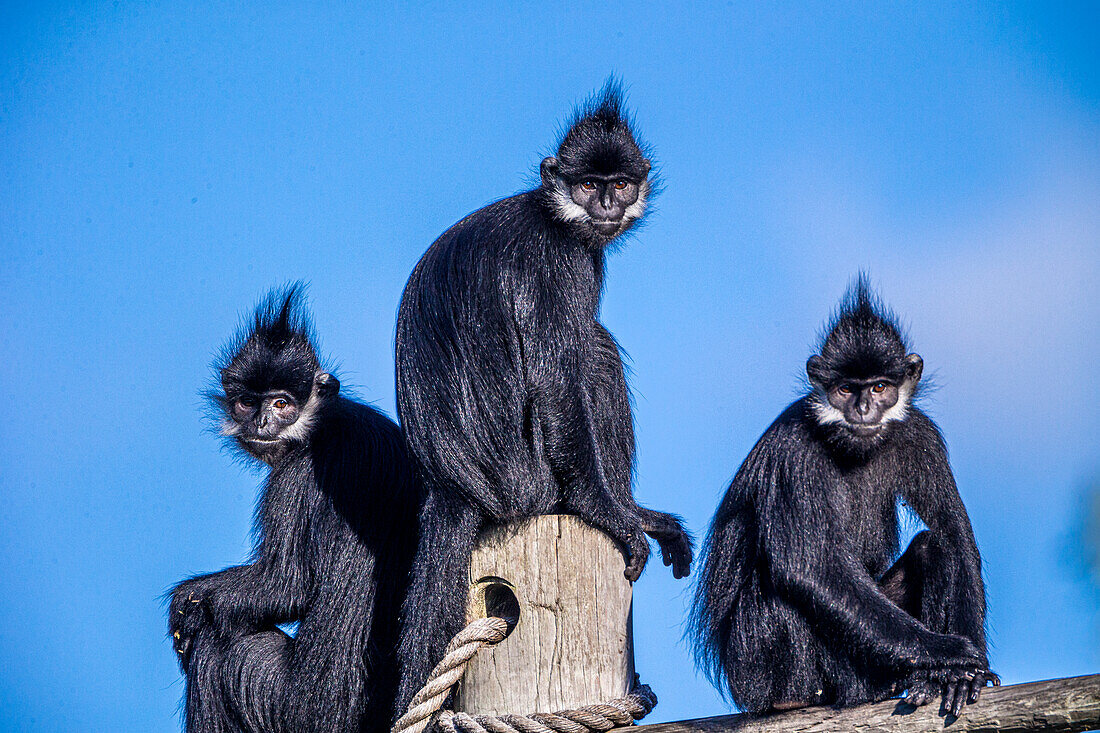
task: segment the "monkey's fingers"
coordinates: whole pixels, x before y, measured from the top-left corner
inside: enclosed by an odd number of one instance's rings
[[[188,667],[192,646],[192,642],[190,638],[180,638],[178,632],[174,635],[173,642],[173,647],[177,655],[177,659],[180,665],[182,671],[186,672]]]
[[[693,553],[690,541],[685,533],[679,532],[673,538],[661,543],[662,552],[667,558],[664,565],[672,565],[674,577],[678,579],[689,576],[690,566],[693,559]]]
[[[930,680],[925,680],[917,682],[910,683],[907,696],[904,701],[908,704],[918,707],[926,705],[932,702],[940,693],[941,689],[941,685]]]
[[[1001,682],[999,675],[989,670],[983,670],[977,674],[971,684],[971,688],[968,698],[969,703],[975,703],[979,700],[982,689],[988,684],[995,687],[1000,686]]]
[[[962,711],[967,699],[970,689],[970,680],[963,678],[947,685],[951,695],[951,701],[948,710],[953,716],[958,717]]]

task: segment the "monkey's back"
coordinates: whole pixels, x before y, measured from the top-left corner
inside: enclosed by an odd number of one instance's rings
[[[463,219],[438,238],[419,261],[404,290],[398,317],[396,339],[396,372],[398,412],[409,446],[433,488],[480,505],[487,514],[498,517],[522,516],[553,511],[556,499],[545,458],[531,442],[531,396],[539,379],[539,364],[556,357],[535,350],[528,329],[541,315],[575,324],[579,319],[569,306],[568,290],[586,274],[562,271],[560,258],[569,248],[547,221],[535,190],[497,201]]]

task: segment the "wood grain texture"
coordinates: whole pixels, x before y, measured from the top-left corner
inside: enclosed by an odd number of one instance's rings
[[[492,529],[484,533],[472,558],[470,573],[470,620],[485,615],[485,588],[506,583],[514,593],[519,605],[519,622],[508,638],[493,648],[484,649],[472,660],[457,690],[454,709],[470,713],[494,714],[548,712],[601,702],[627,694],[634,676],[631,631],[631,584],[624,578],[624,556],[612,539],[573,516],[551,514]]]
[[[1087,676],[1027,683],[985,690],[978,704],[966,706],[957,720],[942,717],[936,704],[914,709],[895,699],[841,710],[826,708],[809,708],[756,718],[746,715],[732,715],[615,729],[621,733],[718,733],[733,731],[740,733],[822,733],[828,731],[888,731],[892,733],[929,733],[947,731],[978,731],[982,733],[1038,731],[1065,733],[1100,730],[1100,674]]]

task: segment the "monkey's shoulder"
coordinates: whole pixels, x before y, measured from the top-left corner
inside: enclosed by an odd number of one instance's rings
[[[343,474],[353,473],[357,475],[376,473],[405,480],[411,471],[407,450],[397,423],[378,409],[357,399],[341,396],[318,417],[310,443],[310,457],[314,464],[339,466]]]
[[[939,427],[932,418],[919,407],[914,405],[910,405],[904,418],[895,425],[889,442],[892,448],[904,452],[921,454],[930,451],[946,451],[946,442]]]
[[[727,491],[727,501],[748,501],[753,502],[767,494],[788,486],[807,463],[821,463],[824,456],[822,447],[811,431],[808,399],[804,397],[792,402],[771,424],[760,437],[742,464]]]
[[[546,235],[551,226],[536,191],[526,191],[493,202],[467,215],[443,232],[429,248],[428,253],[441,258],[455,258],[470,256],[480,259],[505,256],[515,249],[514,242],[540,238]]]

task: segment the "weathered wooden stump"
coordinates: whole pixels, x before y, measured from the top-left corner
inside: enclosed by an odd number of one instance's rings
[[[454,710],[475,714],[524,714],[574,708],[623,696],[631,689],[634,673],[631,624],[631,585],[624,577],[624,558],[616,542],[572,515],[548,515],[490,529],[481,537],[470,566],[469,621],[489,615],[517,618],[514,628],[503,642],[479,652],[467,669],[456,691]]]

